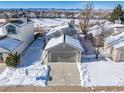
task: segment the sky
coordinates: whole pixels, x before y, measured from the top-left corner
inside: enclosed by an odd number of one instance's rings
[[[0,1],[0,8],[62,8],[69,9],[74,8],[72,9],[78,8],[82,8],[80,9],[84,8],[84,6],[89,2],[87,1]],[[114,9],[112,8],[116,7],[117,4],[121,4],[124,9],[124,1],[93,1],[94,7],[96,9]]]

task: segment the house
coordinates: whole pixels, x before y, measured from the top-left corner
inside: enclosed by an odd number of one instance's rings
[[[76,38],[78,37],[78,33],[77,35],[78,31],[76,27],[75,28],[75,23],[73,19],[72,21],[71,21],[67,24],[60,26],[55,27],[51,29],[47,32],[45,36],[46,40],[47,43],[51,38],[52,38],[56,36],[61,36],[63,34]]]
[[[124,61],[124,56],[123,58],[124,52],[124,32],[121,33],[117,35],[111,36],[110,36],[105,39],[104,49],[106,52],[106,54],[109,54],[113,61],[120,62]]]
[[[112,60],[116,61],[117,62],[124,62],[124,40],[123,40],[119,42],[114,45],[113,44],[112,56]]]
[[[102,23],[94,25],[95,26],[91,26],[88,30],[88,33],[92,33],[94,37],[97,37],[103,33],[105,33],[107,36],[113,33],[114,32],[113,29],[113,24],[111,22],[107,21],[107,22]]]
[[[81,60],[81,53],[85,51],[84,50],[80,43],[78,39],[72,37],[67,35],[60,35],[62,36],[55,37],[49,40],[45,48],[46,54],[46,58],[45,56],[44,62],[80,62]]]
[[[26,20],[28,19],[15,19],[17,20],[13,19],[15,20],[8,20],[10,21],[0,25],[0,37],[1,35],[0,40],[0,62],[6,61],[5,60],[9,53],[13,53],[18,52],[16,53],[21,54],[24,50],[34,39],[34,29],[33,22],[31,21]]]
[[[115,35],[120,33],[123,32],[124,32],[124,25],[122,24],[114,24],[113,27],[114,33]]]

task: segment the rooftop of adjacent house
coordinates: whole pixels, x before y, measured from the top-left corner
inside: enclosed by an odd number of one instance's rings
[[[110,44],[118,41],[118,42],[122,40],[123,38],[124,40],[124,32],[123,32],[119,34],[113,36],[113,35],[106,38],[105,41],[106,43]]]
[[[84,50],[79,41],[79,40],[69,36],[65,35],[62,35],[58,37],[55,37],[49,40],[45,48],[46,50],[56,46],[60,44],[65,43],[69,45],[82,51],[84,51]]]
[[[0,26],[2,26],[8,23],[11,23],[17,26],[23,26],[24,23],[28,24],[27,23],[31,22],[31,20],[26,18],[21,18],[23,19],[17,18],[12,18],[5,21],[6,22],[0,21]]]
[[[12,51],[14,50],[22,44],[22,42],[13,38],[7,37],[3,37],[5,38],[1,38],[0,41],[0,47],[7,50]]]
[[[108,22],[101,23],[101,27],[97,24],[93,26],[88,29],[90,31],[87,33],[92,33],[94,37],[95,36],[100,34],[104,31],[109,31],[113,28],[113,24],[112,23],[108,21]]]
[[[123,28],[124,26],[123,24],[113,24],[113,28]]]
[[[117,49],[122,49],[123,48],[124,50],[123,46],[124,48],[124,40],[120,40],[122,41],[115,43],[117,44],[113,44],[113,47]]]
[[[72,36],[76,34],[78,32],[79,32],[77,28],[74,26],[69,25],[71,24],[66,24],[64,25],[58,26],[51,29],[47,32],[46,36],[53,36],[57,34],[58,36],[59,32],[61,35],[61,33],[66,34],[70,36]]]
[[[123,49],[120,47],[123,47],[124,45],[124,32],[121,33],[113,36],[110,36],[105,39],[105,41],[106,43],[111,45],[115,48],[118,48]]]
[[[58,26],[51,29],[49,31],[46,35],[47,36],[51,35],[57,32],[61,32],[65,30],[67,27],[68,29],[68,25],[61,25],[63,26]]]

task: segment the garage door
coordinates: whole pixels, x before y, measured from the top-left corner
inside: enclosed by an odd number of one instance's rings
[[[51,62],[76,62],[76,53],[52,53],[51,56]]]

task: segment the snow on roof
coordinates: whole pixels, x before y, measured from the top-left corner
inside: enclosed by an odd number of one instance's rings
[[[92,26],[88,29],[91,30],[97,29],[101,28],[97,25],[93,25],[95,26]]]
[[[68,28],[68,25],[61,25],[63,26],[58,26],[53,28],[50,30],[49,31],[46,35],[47,36],[53,34],[57,32],[61,32],[65,30],[64,29]]]
[[[102,33],[102,29],[99,27],[100,28],[96,28],[89,31],[88,33],[92,33],[94,35],[92,36],[98,35]]]
[[[61,37],[55,37],[49,40],[45,48],[46,49],[48,49],[57,45],[61,43],[63,43],[63,36],[59,36]]]
[[[46,49],[47,49],[57,46],[58,44],[65,43],[69,45],[79,49],[83,51],[84,51],[84,50],[80,43],[78,39],[74,39],[74,38],[66,35],[62,35],[59,37],[55,37],[49,40],[45,48]]]
[[[110,36],[105,39],[105,42],[110,43],[116,42],[122,39],[124,39],[124,32],[121,33],[114,36]]]
[[[110,22],[105,22],[103,26],[103,28],[107,31],[113,28],[113,24]]]
[[[114,36],[110,36],[105,39],[105,42],[112,45],[114,48],[119,48],[123,46],[124,46],[124,32],[123,32],[119,34]]]
[[[122,41],[117,43],[112,46],[115,48],[120,48],[124,46],[124,40],[122,40]]]
[[[124,27],[124,25],[122,24],[113,24],[113,28],[120,28]]]
[[[20,41],[12,38],[6,37],[0,40],[0,47],[6,49],[10,51],[12,51],[21,45],[23,43]]]
[[[95,25],[89,28],[89,32],[87,33],[92,33],[94,35],[92,36],[98,35],[102,33],[102,29],[99,25]],[[105,31],[109,31],[113,28],[113,24],[110,22],[106,22],[102,24],[104,25],[102,26],[104,30]]]

